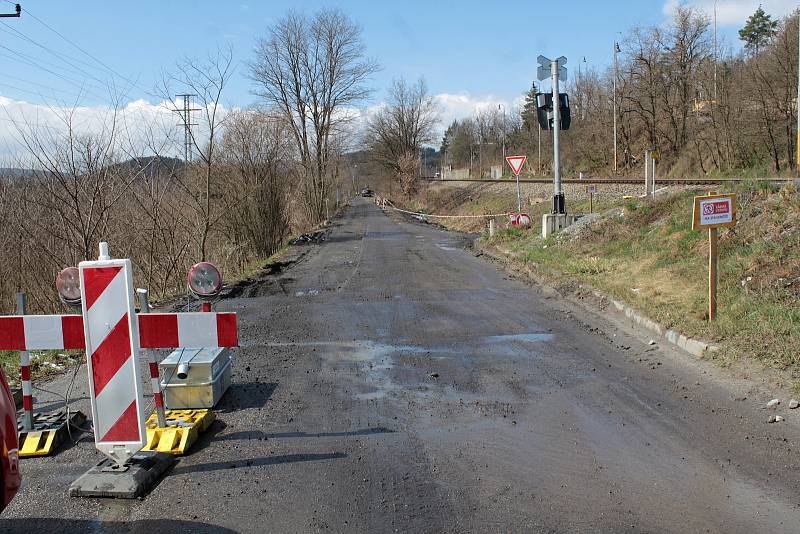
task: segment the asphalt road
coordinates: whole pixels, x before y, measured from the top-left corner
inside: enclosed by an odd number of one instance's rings
[[[142,502],[67,498],[66,487],[99,458],[88,435],[51,458],[24,460],[24,489],[0,519],[1,532],[724,532],[799,532],[797,443],[800,436],[793,412],[784,423],[768,425],[760,393],[666,347],[648,345],[602,313],[592,313],[515,280],[469,250],[469,238],[387,216],[366,200],[357,199],[322,243],[300,246],[285,265],[236,288],[219,308],[239,312],[241,348],[235,352],[234,384],[220,405],[218,421],[197,445]],[[84,368],[76,385],[77,403],[86,412]],[[66,377],[44,386],[58,393]],[[39,390],[40,401],[56,400]]]

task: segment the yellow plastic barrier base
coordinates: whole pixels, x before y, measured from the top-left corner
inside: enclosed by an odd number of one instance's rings
[[[68,422],[64,412],[55,412],[48,414],[34,413],[34,421],[33,430],[28,431],[22,430],[20,423],[19,438],[19,454],[20,458],[48,456],[54,453],[62,442],[63,443],[69,434],[68,425],[71,424],[75,427],[80,427],[85,421],[86,417],[80,412],[71,412]]]
[[[164,452],[176,455],[184,455],[197,440],[202,432],[206,431],[215,419],[214,411],[205,409],[195,410],[166,410],[167,427],[158,427],[157,416],[154,412],[146,422],[147,444],[142,450]]]

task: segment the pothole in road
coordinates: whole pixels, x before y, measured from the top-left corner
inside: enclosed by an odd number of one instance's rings
[[[414,355],[447,366],[446,360],[463,361],[456,366],[469,366],[472,360],[489,357],[525,358],[530,351],[519,343],[538,343],[550,341],[554,336],[549,333],[523,333],[515,334],[480,336],[448,341],[444,344],[418,344],[404,343],[392,344],[369,340],[335,341],[275,342],[266,344],[272,346],[318,347],[325,349],[316,352],[333,368],[341,370],[342,365],[355,364],[353,377],[362,391],[352,394],[355,400],[371,400],[382,399],[414,386],[415,382],[427,384],[424,378],[432,368],[426,364],[420,367],[414,365],[413,369],[402,362],[403,358]],[[405,369],[398,378],[396,370]],[[364,386],[370,390],[363,391]]]

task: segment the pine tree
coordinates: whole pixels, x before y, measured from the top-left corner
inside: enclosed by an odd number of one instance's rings
[[[441,143],[440,150],[439,150],[441,154],[445,154],[450,146],[458,124],[457,120],[454,120],[452,124],[448,127],[444,133]]]
[[[768,44],[777,33],[779,22],[773,21],[770,15],[766,14],[760,5],[755,13],[749,17],[744,27],[739,30],[739,39],[745,42],[745,48],[758,54],[759,50],[763,45]]]
[[[532,131],[534,128],[538,128],[537,109],[537,103],[536,99],[537,91],[536,83],[534,81],[530,90],[525,95],[525,102],[521,114],[524,126],[528,131]]]

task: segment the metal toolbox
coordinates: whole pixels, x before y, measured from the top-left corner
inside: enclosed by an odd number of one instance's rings
[[[213,408],[231,384],[231,361],[229,348],[189,348],[175,350],[159,364],[162,390],[164,391],[166,407],[170,409],[192,409]]]

